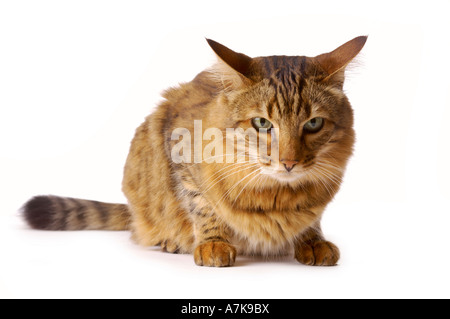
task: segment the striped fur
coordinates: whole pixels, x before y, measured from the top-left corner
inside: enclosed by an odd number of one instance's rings
[[[212,40],[207,40],[219,59],[217,65],[201,73],[192,81],[168,90],[164,94],[164,100],[136,131],[125,166],[122,188],[128,200],[128,205],[112,204],[52,196],[37,196],[24,206],[24,216],[31,226],[38,229],[57,230],[105,229],[114,230],[130,229],[134,240],[142,246],[159,246],[169,253],[192,253],[196,264],[204,266],[232,266],[238,254],[279,255],[294,253],[295,258],[303,264],[331,266],[339,262],[339,248],[324,239],[320,225],[324,210],[339,189],[348,160],[353,151],[354,137],[352,108],[342,89],[346,65],[355,57],[365,44],[367,37],[358,37],[329,53],[315,57],[281,56],[251,58],[243,54],[235,52]],[[271,144],[274,138],[278,140],[280,157],[279,163],[271,163],[261,156],[256,162],[232,163],[173,163],[170,152],[177,142],[170,138],[175,128],[186,128],[194,136],[194,120],[202,120],[203,130],[210,127],[218,128],[223,132],[228,128],[252,129],[251,120],[256,117],[264,117],[279,128],[279,137],[273,137],[256,132],[258,141],[264,140]],[[304,130],[305,123],[316,117],[324,118],[323,129],[313,134]],[[292,163],[288,172],[283,171],[282,161]],[[274,177],[267,173],[274,171],[284,177]]]
[[[49,196],[38,196],[33,198],[24,205],[23,211],[26,219],[32,228],[44,230],[129,230],[130,213],[126,204],[112,204],[86,200],[65,197]]]

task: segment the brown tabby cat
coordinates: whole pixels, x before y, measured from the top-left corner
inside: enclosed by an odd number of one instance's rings
[[[164,94],[165,100],[136,131],[124,171],[123,190],[128,200],[128,205],[108,203],[52,196],[37,196],[24,205],[24,216],[31,227],[46,230],[131,230],[133,239],[143,246],[161,246],[163,250],[173,253],[193,253],[197,266],[233,266],[237,254],[282,255],[294,251],[296,260],[306,265],[335,266],[340,257],[339,248],[324,239],[320,225],[322,214],[339,189],[347,162],[352,153],[354,141],[353,114],[350,104],[343,91],[345,68],[364,46],[367,37],[361,36],[350,41],[331,52],[314,57],[296,56],[276,56],[252,58],[235,52],[212,40],[206,40],[220,59],[213,68],[200,73],[193,81],[168,90]],[[240,150],[227,148],[226,153],[210,152],[210,158],[201,157],[198,161],[198,151],[204,156],[207,145],[195,141],[195,123],[201,123],[200,138],[207,128],[217,128],[223,133],[229,128],[246,130],[249,135],[243,136],[249,151],[244,152],[244,161],[227,161]],[[193,150],[183,148],[185,161],[173,161],[174,149],[180,147],[173,133],[178,127],[189,133],[184,141]],[[276,142],[278,154],[263,154],[249,138],[256,136],[258,143],[266,143],[270,149]]]

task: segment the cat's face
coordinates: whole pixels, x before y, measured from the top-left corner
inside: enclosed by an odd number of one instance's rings
[[[224,120],[228,127],[241,128],[245,133],[240,136],[242,140],[246,140],[245,149],[236,148],[234,152],[244,152],[247,156],[245,164],[255,172],[253,183],[299,186],[309,183],[322,186],[332,194],[339,185],[348,159],[352,153],[354,141],[353,120],[353,113],[350,105],[342,90],[344,78],[345,67],[362,48],[367,37],[359,37],[349,42],[332,52],[314,58],[277,56],[256,58],[252,59],[244,55],[232,51],[214,42],[210,43],[213,49],[226,64],[221,70],[222,74],[221,80],[224,84],[226,93],[221,106],[227,109],[227,116]],[[247,162],[254,162],[253,167]]]
[[[280,69],[268,79],[264,79],[255,85],[235,95],[228,101],[232,116],[233,126],[241,128],[247,133],[247,161],[256,161],[259,165],[253,167],[263,175],[267,177],[266,182],[274,181],[283,184],[295,185],[307,182],[318,183],[330,180],[340,181],[347,159],[351,155],[354,139],[352,110],[342,90],[326,81],[322,82],[324,76],[317,76],[317,72],[311,71],[315,66],[305,66],[305,70],[309,68],[309,74],[301,74],[293,67],[286,66]],[[278,57],[260,58],[262,64],[273,63],[273,59],[283,59]],[[296,57],[292,57],[300,63],[308,63],[307,59]]]

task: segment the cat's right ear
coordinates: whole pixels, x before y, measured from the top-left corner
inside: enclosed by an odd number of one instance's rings
[[[338,84],[341,88],[344,81],[345,73],[345,69],[350,62],[357,56],[364,46],[368,38],[367,36],[360,36],[353,39],[342,45],[333,51],[328,53],[322,54],[313,58],[315,62],[319,64],[321,67],[328,75],[325,80],[331,81]]]
[[[224,85],[224,89],[238,89],[252,84],[253,82],[249,77],[250,69],[253,59],[244,54],[236,52],[217,42],[210,39],[206,39],[208,43],[217,56],[219,61],[213,68],[212,71]]]

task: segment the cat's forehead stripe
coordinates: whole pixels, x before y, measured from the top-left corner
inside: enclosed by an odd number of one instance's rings
[[[281,69],[286,69],[295,71],[299,74],[304,75],[306,67],[306,57],[302,56],[270,56],[266,57],[261,57],[256,59],[262,62],[263,73],[265,78],[269,78],[273,76],[273,74],[277,72]]]
[[[286,116],[293,115],[298,116],[303,108],[307,116],[309,116],[311,112],[311,108],[309,104],[302,100],[302,91],[306,84],[305,78],[307,77],[305,73],[306,67],[306,57],[271,56],[273,57],[269,57],[263,58],[266,77],[269,77],[269,86],[273,87],[276,95],[272,101],[268,105],[267,112],[271,118],[275,109],[279,115]]]

